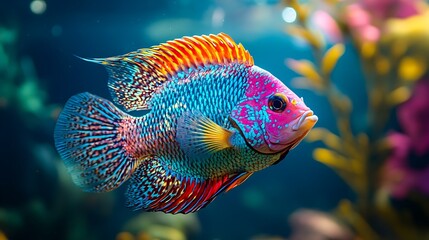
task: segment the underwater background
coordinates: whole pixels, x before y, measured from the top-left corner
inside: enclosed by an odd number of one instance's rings
[[[429,51],[429,10],[425,1],[411,0],[304,1],[248,0],[232,1],[228,0],[82,1],[21,0],[17,1],[1,1],[0,16],[0,239],[116,239],[120,240],[149,239],[429,239],[429,81],[427,76]],[[82,92],[89,92],[110,99],[107,86],[107,73],[103,67],[83,61],[77,57],[104,57],[122,54],[184,36],[219,33],[228,33],[237,43],[241,42],[254,58],[255,64],[271,72],[305,100],[306,104],[319,116],[319,121],[308,137],[279,164],[256,173],[241,186],[219,197],[207,207],[195,214],[177,215],[132,211],[124,206],[125,185],[110,193],[85,193],[74,185],[54,147],[53,134],[56,118],[69,97]]]

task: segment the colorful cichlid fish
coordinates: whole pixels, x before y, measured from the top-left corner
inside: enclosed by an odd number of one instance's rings
[[[87,60],[106,66],[110,77],[108,83],[114,101],[129,111],[138,110],[150,110],[147,114],[137,118],[126,114],[109,101],[89,93],[81,93],[69,99],[59,117],[55,130],[55,145],[75,183],[86,191],[101,192],[113,190],[129,179],[130,184],[127,191],[127,205],[133,208],[170,213],[187,213],[194,212],[204,207],[222,192],[230,190],[243,182],[253,173],[278,162],[301,141],[317,121],[317,117],[296,94],[270,73],[254,65],[252,57],[241,44],[236,44],[227,34],[221,33],[217,35],[185,37],[149,48],[136,51],[121,56]]]

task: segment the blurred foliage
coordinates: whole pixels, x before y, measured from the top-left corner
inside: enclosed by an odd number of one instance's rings
[[[123,227],[123,232],[120,232],[117,236],[117,240],[146,240],[150,239],[169,240],[184,240],[188,238],[187,236],[197,234],[200,230],[200,224],[196,214],[180,215],[169,215],[159,212],[153,213],[143,213],[129,220]]]
[[[103,202],[99,202],[94,210],[88,211],[96,201],[93,196],[86,196],[76,189],[70,180],[64,167],[60,162],[55,151],[50,143],[54,121],[59,111],[59,106],[47,103],[47,94],[36,75],[33,63],[30,58],[23,56],[18,56],[15,44],[18,40],[18,30],[0,27],[0,112],[2,116],[2,126],[7,127],[2,131],[3,137],[1,154],[5,159],[1,162],[0,173],[2,181],[1,190],[8,193],[7,198],[0,199],[0,239],[28,239],[31,235],[31,239],[57,239],[67,237],[66,239],[82,239],[88,236],[96,236],[87,222],[89,217],[106,217],[112,206],[112,198],[105,198]]]
[[[47,118],[53,118],[58,108],[54,105],[47,104],[47,93],[45,92],[37,79],[33,63],[30,58],[26,57],[18,58],[15,45],[18,37],[18,30],[0,27],[0,107],[5,108],[16,108],[20,110],[18,113],[29,114],[40,119]]]
[[[325,145],[312,151],[314,159],[333,169],[356,193],[357,199],[353,201],[347,200],[340,202],[334,213],[351,226],[361,239],[427,239],[429,235],[429,215],[427,197],[420,194],[421,201],[414,202],[422,211],[418,220],[410,215],[416,214],[410,208],[394,206],[394,197],[382,184],[380,172],[386,164],[393,147],[388,141],[389,123],[393,121],[396,108],[410,98],[414,84],[426,75],[429,52],[429,31],[427,27],[429,10],[423,1],[363,1],[347,2],[332,1],[300,3],[296,0],[285,0],[284,4],[295,9],[297,16],[297,22],[286,27],[286,31],[291,35],[305,40],[312,49],[314,61],[289,59],[286,64],[299,75],[293,82],[296,87],[305,88],[316,92],[326,97],[335,115],[338,134],[324,127],[316,128],[309,133],[307,140],[311,142],[320,141]],[[328,24],[325,28],[331,33],[340,33],[352,40],[354,46],[358,51],[363,70],[368,100],[366,131],[354,133],[351,118],[353,102],[345,93],[340,90],[332,79],[332,73],[345,50],[344,43],[338,42],[329,47],[323,36],[310,27],[310,21],[319,21],[311,18],[312,13],[318,11],[318,7],[329,13],[318,25]],[[425,227],[421,227],[422,220]]]

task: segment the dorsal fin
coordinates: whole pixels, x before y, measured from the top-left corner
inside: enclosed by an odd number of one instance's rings
[[[115,102],[124,106],[127,111],[148,109],[148,104],[153,94],[161,89],[163,85],[179,73],[186,72],[190,69],[213,65],[237,63],[249,66],[253,66],[253,60],[248,51],[240,44],[236,44],[226,33],[215,34],[180,38],[149,48],[143,49],[120,56],[106,58],[86,59],[88,61],[99,63],[106,66],[110,76],[108,84]]]

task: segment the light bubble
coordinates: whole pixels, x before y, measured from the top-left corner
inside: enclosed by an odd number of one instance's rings
[[[43,14],[46,10],[46,2],[42,0],[35,0],[31,2],[30,7],[31,11],[35,14]]]
[[[219,8],[214,9],[212,16],[212,26],[215,27],[222,27],[223,24],[225,19],[225,12],[222,8],[218,7]]]
[[[288,23],[293,23],[296,19],[297,15],[296,10],[290,7],[287,7],[283,9],[282,13],[282,17],[284,21]]]

